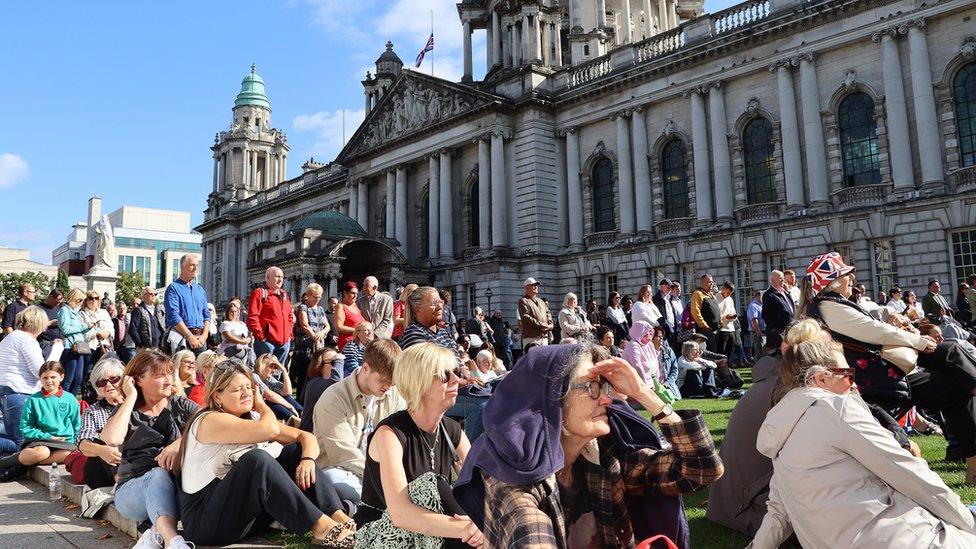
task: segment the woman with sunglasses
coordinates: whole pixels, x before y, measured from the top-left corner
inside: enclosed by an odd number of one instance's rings
[[[443,414],[455,404],[458,392],[458,367],[454,353],[433,343],[418,343],[403,351],[397,358],[393,373],[394,384],[407,403],[407,410],[395,412],[379,422],[368,439],[362,487],[362,500],[355,518],[360,527],[357,536],[357,548],[418,547],[480,547],[483,542],[482,534],[457,504],[451,494],[449,479],[467,456],[470,445],[459,424]]]
[[[757,450],[774,461],[766,514],[750,548],[776,548],[795,532],[802,547],[864,547],[959,548],[976,546],[975,518],[960,499],[922,459],[910,455],[875,419],[853,387],[854,368],[848,365],[841,345],[830,340],[816,321],[807,319],[790,328],[781,364],[781,378],[790,391],[769,412],[757,436]]]
[[[64,342],[65,351],[60,359],[66,372],[62,390],[76,395],[83,385],[85,364],[93,351],[87,342],[89,332],[94,333],[95,323],[85,320],[81,313],[82,305],[86,299],[86,292],[73,287],[68,293],[63,304],[59,310],[57,318]]]
[[[83,465],[82,483],[94,489],[114,485],[116,473],[122,457],[118,446],[108,445],[99,438],[100,433],[113,413],[125,399],[121,388],[124,366],[118,358],[106,357],[96,363],[92,370],[90,381],[97,394],[97,401],[87,408],[81,419],[81,428],[78,435],[80,453],[87,457]]]
[[[625,360],[609,358],[601,348],[574,344],[533,348],[495,389],[485,412],[485,435],[475,442],[453,492],[474,522],[484,529],[486,547],[633,547],[638,541],[661,533],[681,547],[690,547],[688,526],[679,495],[707,486],[719,478],[724,471],[700,410],[671,410]],[[645,406],[671,445],[666,446],[647,420],[613,397],[618,393]]]

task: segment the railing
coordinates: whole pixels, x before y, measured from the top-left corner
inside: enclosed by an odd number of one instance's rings
[[[647,39],[635,45],[637,52],[637,58],[638,62],[644,62],[678,49],[684,45],[684,34],[681,28],[678,27],[670,30]]]
[[[608,54],[595,59],[572,68],[570,70],[569,86],[574,87],[597,79],[610,73],[612,70],[609,53]]]
[[[715,35],[725,33],[753,23],[769,16],[770,12],[770,0],[753,0],[753,1],[733,6],[715,14],[711,15],[713,22],[713,30]]]
[[[976,165],[955,170],[949,173],[949,179],[951,186],[957,191],[955,192],[972,190],[976,189]]]
[[[616,240],[618,234],[616,230],[606,231],[592,233],[585,236],[585,242],[587,247],[602,246],[612,245]]]
[[[754,204],[741,207],[736,212],[740,224],[744,224],[754,222],[779,219],[781,215],[781,203],[770,203]]]
[[[873,185],[862,185],[845,188],[833,193],[837,206],[842,208],[883,204],[887,195],[891,188],[890,184],[877,184]]]
[[[659,238],[663,238],[667,236],[686,234],[690,233],[694,219],[691,217],[681,217],[679,218],[665,219],[655,224],[655,230]]]

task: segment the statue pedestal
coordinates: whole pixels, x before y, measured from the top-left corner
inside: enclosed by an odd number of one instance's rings
[[[109,297],[114,303],[116,296],[116,291],[118,278],[118,273],[109,268],[103,267],[95,267],[83,276],[87,284],[87,290],[97,292],[101,299],[105,292],[108,292]]]

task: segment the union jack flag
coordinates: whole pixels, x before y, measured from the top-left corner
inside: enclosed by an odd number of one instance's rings
[[[420,52],[417,57],[415,67],[419,68],[422,64],[426,53],[434,49],[434,36],[432,32],[424,48]]]

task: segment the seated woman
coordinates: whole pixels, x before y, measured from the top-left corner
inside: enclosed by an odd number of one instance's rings
[[[678,374],[676,381],[684,398],[709,398],[721,394],[716,386],[714,373],[717,368],[717,364],[701,357],[701,349],[697,342],[690,340],[682,343],[682,355],[677,358]]]
[[[325,390],[338,381],[331,376],[334,371],[342,368],[344,356],[331,348],[326,348],[315,352],[306,373],[306,383],[300,429],[307,432],[313,432],[313,419],[315,405]]]
[[[94,365],[90,379],[99,400],[87,408],[81,419],[81,427],[78,437],[78,448],[86,458],[81,477],[81,483],[93,488],[115,485],[115,476],[122,458],[118,446],[110,446],[101,441],[99,434],[111,416],[124,399],[122,391],[122,376],[124,367],[121,361],[113,357],[105,357]]]
[[[482,384],[487,384],[499,377],[495,370],[495,359],[493,353],[486,349],[478,352],[474,361],[475,364],[474,368],[469,367],[471,377],[477,380]]]
[[[959,497],[921,460],[899,446],[889,432],[880,426],[856,392],[852,391],[855,368],[849,367],[840,344],[825,341],[818,323],[808,319],[790,329],[791,344],[782,355],[781,376],[789,391],[767,415],[758,434],[757,449],[774,462],[766,514],[750,548],[776,548],[794,531],[803,547],[876,547],[880,545],[917,548],[975,547],[976,541],[974,514],[962,504]]]
[[[194,387],[199,384],[197,377],[197,357],[194,352],[188,349],[184,349],[174,354],[173,361],[176,367],[174,374],[174,385],[178,390],[180,395],[187,396]]]
[[[216,370],[208,382],[206,406],[188,422],[180,451],[181,477],[180,505],[185,536],[195,543],[209,545],[225,545],[237,543],[256,527],[268,526],[272,520],[277,520],[292,532],[301,535],[311,531],[316,544],[337,548],[352,548],[355,525],[345,513],[334,486],[314,464],[320,449],[313,435],[279,423],[252,382],[249,370],[239,363],[229,362]]]
[[[636,320],[630,328],[630,340],[627,342],[621,357],[638,371],[643,381],[650,386],[659,375],[657,353],[651,342],[655,327],[643,320]]]
[[[64,379],[64,369],[60,363],[55,361],[48,361],[41,365],[38,372],[40,378],[41,390],[27,398],[22,409],[20,430],[25,439],[20,453],[12,454],[0,460],[0,469],[41,464],[62,463],[74,447],[77,433],[80,427],[79,403],[75,396],[62,390],[61,384]]]
[[[612,357],[620,358],[622,354],[615,342],[614,330],[608,326],[600,325],[596,330],[596,340],[599,345],[603,346]]]
[[[196,383],[189,388],[186,397],[199,406],[203,406],[205,401],[205,382],[209,377],[213,370],[215,365],[225,359],[224,355],[220,355],[213,351],[208,350],[201,353],[196,358],[196,375],[195,373]]]
[[[658,534],[665,534],[683,548],[691,546],[680,495],[707,486],[722,476],[723,468],[700,410],[672,411],[624,360],[608,359],[603,351],[582,345],[556,345],[533,348],[496,388],[485,412],[486,434],[474,444],[455,487],[454,494],[476,524],[483,527],[487,547],[634,547],[637,541]],[[664,447],[649,422],[611,397],[616,392],[645,406],[672,445]],[[647,437],[632,436],[639,432]]]
[[[355,518],[360,525],[356,547],[382,549],[391,547],[480,546],[483,540],[480,532],[453,499],[447,480],[467,455],[470,445],[459,424],[443,415],[455,402],[458,392],[457,361],[451,351],[432,343],[419,343],[408,348],[399,355],[393,373],[394,384],[408,404],[408,410],[395,412],[378,423],[375,430],[368,438],[361,504]]]
[[[251,346],[253,339],[245,322],[241,320],[241,304],[234,299],[226,308],[223,320],[220,322],[218,330],[221,337],[221,342],[217,349],[218,353],[224,356],[229,356],[237,358],[245,362],[249,366],[254,365],[255,355]],[[212,323],[217,322],[213,318]]]
[[[352,337],[341,350],[345,358],[343,369],[341,373],[342,377],[347,377],[361,365],[363,354],[367,345],[374,339],[373,324],[368,321],[361,321],[355,326],[353,339]]]
[[[291,394],[291,386],[290,377],[276,357],[270,352],[259,357],[255,363],[253,381],[262,392],[262,396],[267,402],[279,420],[286,421],[293,417],[300,418],[303,408],[294,398]]]
[[[651,341],[657,353],[659,368],[659,380],[671,393],[677,400],[681,400],[681,394],[677,383],[677,379],[679,372],[676,355],[665,337],[663,328],[659,326],[654,328],[654,333]]]
[[[191,549],[177,532],[178,511],[176,489],[171,472],[177,470],[181,436],[186,422],[199,407],[184,397],[176,396],[173,381],[174,363],[168,355],[153,349],[142,349],[126,366],[122,383],[124,401],[107,421],[100,438],[109,446],[119,446],[122,456],[118,471],[119,477],[115,495],[115,505],[120,514],[132,520],[150,522],[153,526],[144,532],[134,547],[141,549],[164,547],[168,549]]]

